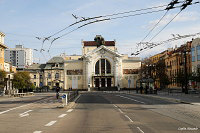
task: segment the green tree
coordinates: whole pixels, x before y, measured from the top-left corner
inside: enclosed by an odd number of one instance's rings
[[[5,81],[4,81],[6,77],[6,72],[1,70],[0,71],[0,90],[4,90],[3,89],[5,85]]]
[[[18,72],[14,74],[13,84],[16,89],[21,89],[23,93],[23,91],[26,89],[27,90],[35,88],[33,87],[35,86],[31,83],[30,78],[31,80],[30,75],[30,73],[28,72]]]

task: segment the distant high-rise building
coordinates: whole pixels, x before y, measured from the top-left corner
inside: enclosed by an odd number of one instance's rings
[[[28,48],[25,48],[21,45],[16,45],[16,48],[10,48],[5,50],[5,61],[10,62],[11,62],[12,65],[17,67],[18,68],[25,68],[27,66],[31,66],[29,65],[33,64],[33,54],[32,49]]]

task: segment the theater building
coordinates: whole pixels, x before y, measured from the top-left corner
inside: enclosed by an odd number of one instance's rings
[[[68,56],[64,55],[56,57],[54,57],[47,62],[44,67],[44,63],[41,68],[40,65],[34,65],[39,67],[40,71],[36,70],[41,74],[38,74],[43,79],[33,79],[35,85],[51,86],[50,88],[57,85],[64,89],[70,89],[68,88],[77,89],[87,89],[88,87],[95,88],[95,87],[108,88],[120,86],[120,88],[136,88],[136,82],[138,78],[138,70],[141,65],[141,61],[139,57],[128,57],[128,55],[120,54],[117,49],[115,41],[104,41],[104,37],[97,35],[93,41],[82,41],[82,55],[78,55]],[[31,71],[31,77],[34,78],[34,70],[30,67],[26,70]]]

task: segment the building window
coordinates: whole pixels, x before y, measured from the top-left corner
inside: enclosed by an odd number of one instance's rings
[[[99,74],[99,62],[98,60],[95,66],[95,74]]]
[[[41,83],[40,81],[40,87],[44,86],[43,85],[42,81]]]
[[[48,86],[51,86],[51,82],[48,82]]]
[[[59,79],[59,73],[56,73],[55,75],[55,79]]]
[[[195,48],[191,48],[192,61],[193,62],[195,62]]]
[[[105,68],[106,70],[105,65],[105,59],[101,59],[101,74],[105,74]]]
[[[36,86],[36,82],[34,82],[34,86]]]
[[[111,73],[111,66],[108,60],[106,60],[106,73],[109,74]]]
[[[111,66],[109,61],[105,59],[101,59],[97,61],[95,65],[95,74],[110,74],[111,72]]]
[[[36,75],[34,75],[34,79],[36,79]]]
[[[51,76],[51,73],[48,73],[48,77],[50,80]]]
[[[197,48],[197,60],[200,61],[200,45],[198,45]]]
[[[43,78],[41,74],[40,77],[41,80]]]

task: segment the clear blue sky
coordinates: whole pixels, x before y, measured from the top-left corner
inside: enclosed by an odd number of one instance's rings
[[[56,0],[0,0],[0,30],[6,34],[5,43],[8,47],[14,48],[16,44],[22,44],[26,47],[40,49],[42,42],[36,39],[35,36],[41,37],[45,37],[50,35],[76,21],[71,14],[74,14],[78,16],[89,17],[116,13],[144,8],[155,6],[168,4],[171,0],[142,0],[138,1],[128,0]],[[153,25],[161,18],[165,11],[162,12],[120,19],[93,24],[82,28],[58,40],[54,43],[50,52],[52,56],[58,55],[64,52],[68,55],[77,54],[81,54],[81,40],[92,41],[96,35],[102,35],[107,40],[112,40],[116,39],[117,46],[120,53],[127,54],[134,52],[137,42],[141,41],[145,36]],[[168,26],[153,41],[157,42],[167,40],[173,36],[170,34],[181,34],[181,35],[200,32],[200,4],[194,5],[187,8]],[[139,56],[143,57],[155,54],[175,45],[181,45],[186,41],[190,41],[191,37],[186,39],[182,40],[160,46],[148,51],[144,52]],[[180,9],[174,9],[169,12],[165,18],[155,30],[150,37],[155,34],[169,21],[178,13]],[[34,51],[34,61],[38,62],[39,57],[42,63],[46,61],[39,52]],[[44,45],[45,51],[49,48],[50,43],[46,42]],[[49,59],[49,55],[47,52],[43,52],[46,58]],[[70,29],[69,29],[59,34],[58,36],[68,32]],[[72,27],[71,29],[75,28],[80,25]]]

